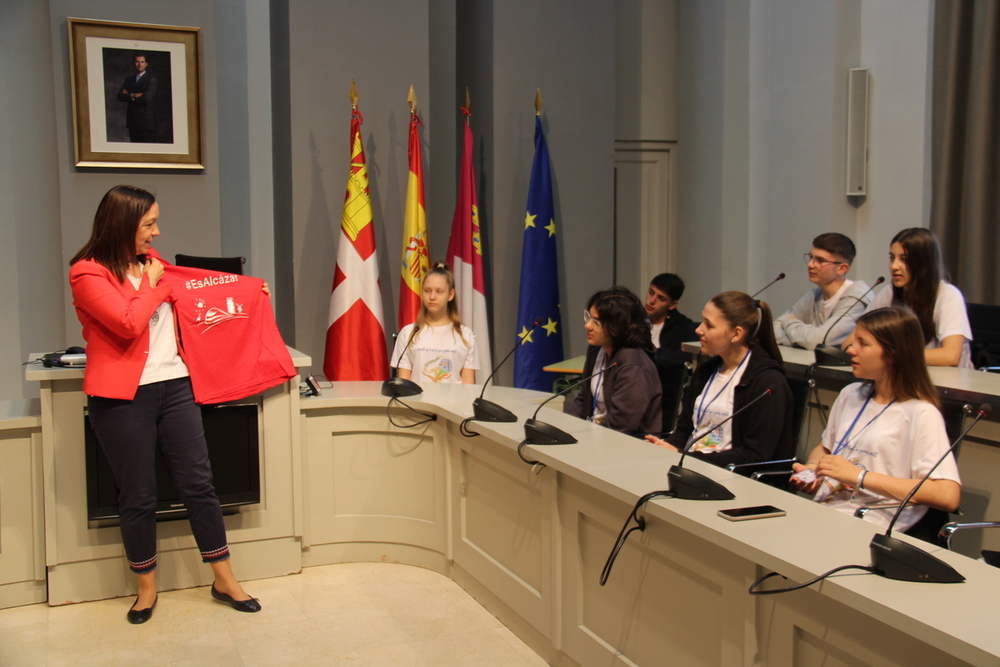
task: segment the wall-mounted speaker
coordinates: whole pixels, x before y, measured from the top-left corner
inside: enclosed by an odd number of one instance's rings
[[[849,70],[848,93],[846,172],[846,195],[851,196],[863,196],[867,194],[866,188],[868,136],[868,124],[869,70],[865,68],[853,68]]]

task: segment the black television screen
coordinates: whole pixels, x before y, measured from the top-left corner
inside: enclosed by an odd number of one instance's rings
[[[235,513],[237,506],[260,503],[258,404],[221,404],[201,406],[203,423],[216,493],[225,513]],[[89,417],[84,415],[88,518],[91,522],[118,519],[117,489],[113,473],[89,423]],[[186,517],[186,511],[166,467],[162,454],[157,447],[156,466],[158,498],[157,505],[157,519],[162,520]]]

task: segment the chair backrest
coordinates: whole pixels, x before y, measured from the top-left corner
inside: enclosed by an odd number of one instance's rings
[[[798,447],[808,405],[809,394],[811,388],[808,380],[804,378],[794,377],[786,377],[793,399],[792,432],[795,447],[793,454],[798,451]]]
[[[662,431],[667,432],[672,432],[676,422],[683,393],[684,385],[692,373],[685,362],[670,359],[654,358],[662,391]]]
[[[194,256],[182,254],[175,254],[175,265],[180,266],[203,269],[243,275],[243,266],[247,260],[243,257],[212,257]]]
[[[971,349],[973,365],[977,368],[993,367],[1000,366],[1000,306],[985,304],[966,303],[966,307],[973,336]]]

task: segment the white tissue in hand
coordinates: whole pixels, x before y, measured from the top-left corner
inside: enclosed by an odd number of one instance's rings
[[[806,468],[800,471],[792,476],[792,479],[796,480],[804,484],[810,484],[816,480],[816,475],[814,470]]]

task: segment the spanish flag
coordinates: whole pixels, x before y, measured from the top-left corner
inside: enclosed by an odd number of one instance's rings
[[[422,124],[414,109],[410,115],[409,144],[409,169],[403,230],[403,240],[398,325],[399,330],[415,321],[421,306],[421,283],[429,268],[429,255],[420,136],[418,129]]]
[[[327,379],[335,381],[383,380],[388,377],[388,357],[384,332],[375,235],[366,164],[360,129],[363,119],[355,104],[352,111],[351,130],[351,157],[331,299],[323,369]]]

